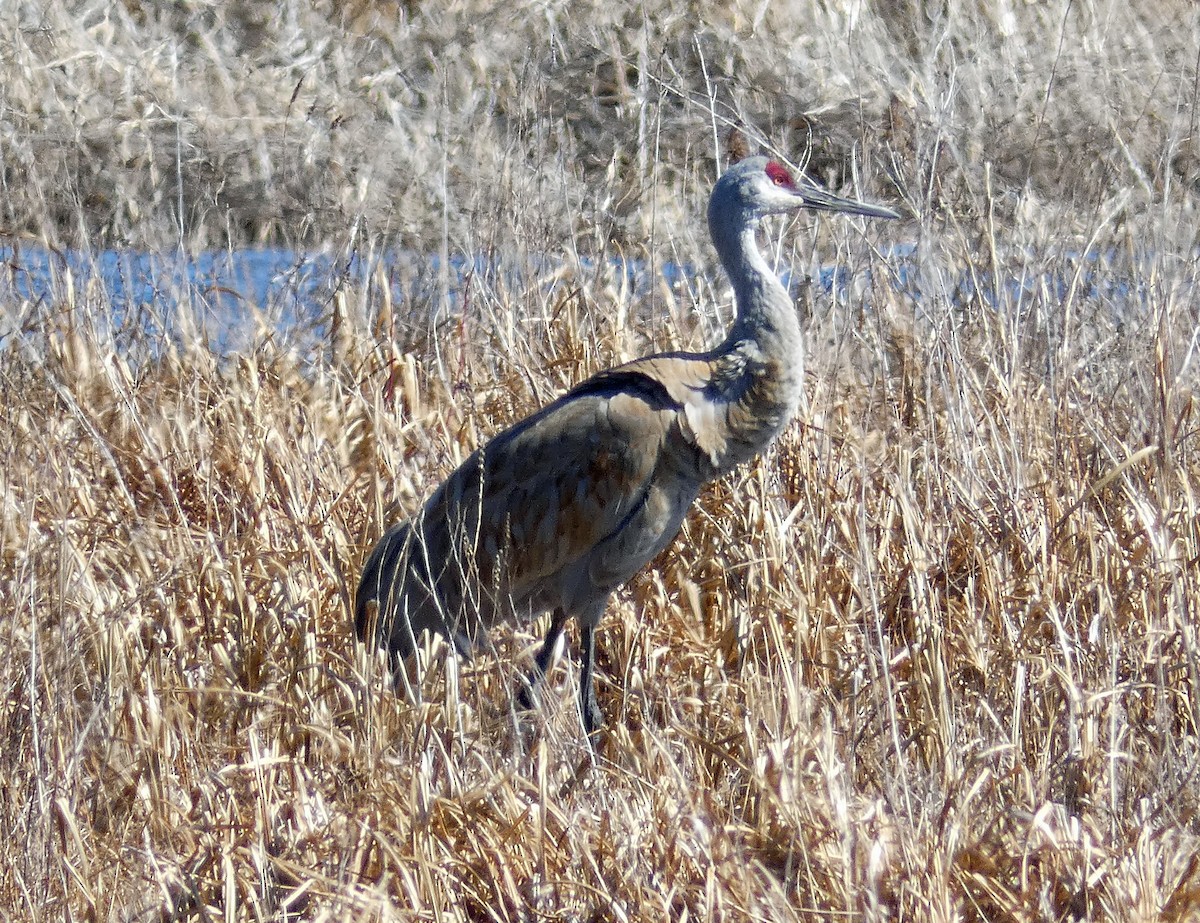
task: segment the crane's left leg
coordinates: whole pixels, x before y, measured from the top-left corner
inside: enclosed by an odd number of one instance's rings
[[[564,630],[568,617],[564,609],[560,607],[554,610],[550,626],[535,661],[538,675],[544,677],[557,644],[559,638]]]
[[[532,709],[533,704],[531,692],[544,678],[549,666],[559,639],[565,627],[568,617],[564,609],[560,607],[554,610],[549,628],[542,645],[535,659],[535,669],[527,676],[518,693],[517,704],[523,710]]]

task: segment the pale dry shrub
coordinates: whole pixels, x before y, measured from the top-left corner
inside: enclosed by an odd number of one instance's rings
[[[9,2],[0,16],[0,228],[58,244],[219,247],[261,243],[313,247],[384,239],[423,252],[533,246],[536,250],[662,247],[663,228],[683,225],[714,171],[714,130],[738,120],[837,185],[885,171],[900,196],[925,212],[971,213],[990,184],[1005,222],[1027,213],[1074,231],[1117,198],[1143,203],[1196,185],[1196,10],[1180,0],[1025,3],[864,3],[842,0],[772,3],[513,3],[284,2],[187,0],[173,3]]]

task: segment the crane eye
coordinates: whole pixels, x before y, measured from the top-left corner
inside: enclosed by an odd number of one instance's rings
[[[790,175],[786,168],[775,162],[767,163],[765,170],[768,177],[774,185],[782,187],[791,187],[793,183]]]

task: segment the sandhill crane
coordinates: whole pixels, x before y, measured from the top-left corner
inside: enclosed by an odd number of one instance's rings
[[[735,292],[737,317],[723,343],[706,353],[662,353],[600,372],[479,448],[447,478],[413,519],[390,528],[366,561],[355,603],[358,637],[386,646],[397,662],[411,656],[423,632],[439,632],[467,656],[496,621],[553,612],[530,682],[543,678],[569,617],[580,623],[581,665],[579,699],[585,730],[592,741],[602,723],[593,688],[595,631],[611,593],[671,543],[702,486],[756,456],[779,434],[797,409],[803,386],[802,331],[790,296],[758,250],[755,233],[761,217],[805,208],[887,218],[899,217],[889,209],[843,198],[794,178],[783,165],[760,156],[743,160],[725,172],[714,187],[708,206],[709,233]]]

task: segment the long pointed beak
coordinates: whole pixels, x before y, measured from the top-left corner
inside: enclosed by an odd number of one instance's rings
[[[865,203],[831,193],[817,186],[806,183],[797,183],[795,192],[802,201],[802,207],[822,211],[827,211],[881,218],[897,219],[901,217],[896,211],[882,206]]]

